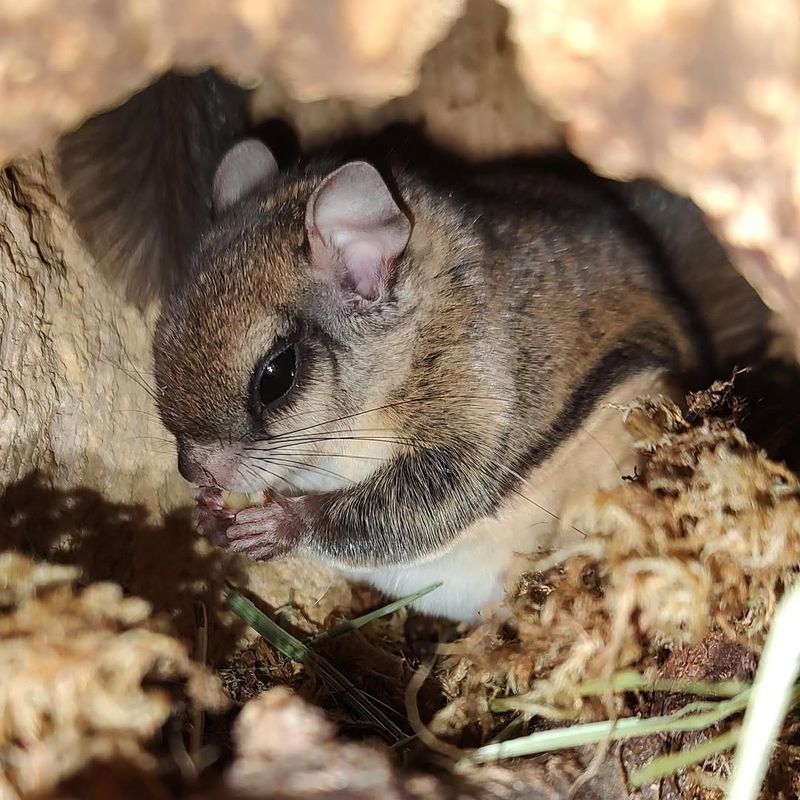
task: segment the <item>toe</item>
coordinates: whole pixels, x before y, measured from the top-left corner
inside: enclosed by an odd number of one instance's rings
[[[257,506],[240,510],[235,516],[236,525],[240,524],[261,522],[261,523],[274,517],[274,510],[264,507]]]
[[[244,539],[258,536],[270,538],[270,531],[265,529],[263,521],[259,521],[240,523],[237,517],[237,522],[228,528],[227,535],[230,540]]]
[[[248,556],[257,560],[268,560],[274,557],[277,553],[276,543],[267,537],[255,535],[241,538],[234,540],[230,540],[228,544],[228,549],[233,552]]]

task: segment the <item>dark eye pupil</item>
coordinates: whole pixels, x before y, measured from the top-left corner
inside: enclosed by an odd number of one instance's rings
[[[296,355],[295,348],[290,346],[270,359],[263,369],[258,388],[259,399],[262,405],[270,405],[284,396],[291,388],[294,382],[296,370]]]

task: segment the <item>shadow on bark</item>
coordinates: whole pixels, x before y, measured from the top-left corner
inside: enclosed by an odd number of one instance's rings
[[[36,558],[79,566],[83,570],[82,583],[110,580],[119,583],[126,591],[147,599],[156,611],[169,613],[173,618],[176,632],[193,646],[196,639],[199,615],[205,605],[208,628],[209,659],[213,662],[227,655],[243,628],[225,610],[221,591],[226,580],[235,582],[241,577],[234,561],[221,552],[203,547],[191,527],[188,507],[171,512],[156,523],[143,505],[113,502],[94,489],[82,487],[63,489],[52,486],[41,471],[33,471],[24,478],[8,486],[0,497],[0,550],[14,549]]]

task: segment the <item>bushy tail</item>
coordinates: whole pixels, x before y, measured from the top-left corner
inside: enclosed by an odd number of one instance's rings
[[[710,340],[718,372],[748,365],[763,352],[767,344],[770,313],[755,291],[733,266],[720,243],[710,231],[699,208],[688,198],[678,196],[650,181],[639,180],[618,185],[628,205],[652,233],[666,257],[674,281],[692,304]]]
[[[69,210],[81,238],[103,271],[123,285],[128,298],[141,306],[178,282],[188,251],[210,220],[212,176],[225,150],[242,134],[246,123],[246,93],[211,70],[191,77],[168,73],[117,108],[87,120],[80,129],[63,137],[58,146],[58,167]]]

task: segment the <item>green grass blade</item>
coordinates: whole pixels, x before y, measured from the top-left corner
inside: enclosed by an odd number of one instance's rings
[[[357,687],[322,656],[316,653],[307,645],[282,628],[257,608],[251,601],[229,588],[226,592],[226,599],[230,609],[287,658],[301,663],[315,671],[331,694],[335,694],[360,718],[378,726],[390,741],[396,742],[406,738],[407,734],[393,721],[387,715],[370,695]]]
[[[288,658],[299,663],[305,663],[312,654],[311,649],[301,641],[289,633],[257,608],[250,600],[235,592],[228,590],[226,594],[226,599],[231,610],[281,653]]]
[[[531,717],[536,716],[545,718],[554,721],[567,721],[574,720],[579,714],[579,708],[568,709],[556,707],[526,699],[525,695],[495,699],[489,703],[489,708],[493,712],[519,711]]]
[[[491,743],[499,743],[507,740],[516,734],[524,725],[525,721],[525,717],[521,715],[515,717],[501,730],[495,735],[491,741]]]
[[[658,757],[630,775],[628,784],[635,789],[675,773],[679,770],[701,763],[710,756],[729,750],[734,747],[739,734],[739,730],[731,730],[707,740],[693,747]]]
[[[334,626],[329,630],[308,639],[306,643],[310,646],[315,646],[326,640],[349,632],[358,629],[375,620],[392,614],[402,609],[441,586],[443,582],[437,582],[366,614],[350,620],[346,620]]]
[[[758,795],[768,767],[774,745],[789,709],[800,700],[800,689],[795,685],[800,669],[800,584],[797,584],[782,598],[777,609],[764,647],[755,678],[751,700],[747,708],[734,757],[734,768],[726,800],[754,800]]]
[[[637,671],[621,671],[606,679],[595,679],[583,682],[578,688],[578,695],[582,697],[598,696],[610,692],[615,693],[640,691],[673,693],[722,698],[732,698],[751,687],[747,683],[733,680],[725,681],[683,681],[662,679],[650,680]],[[539,695],[534,692],[497,698],[491,702],[490,709],[496,712],[516,710],[554,720],[560,719],[567,720],[575,717],[578,713],[577,709],[559,708],[541,705],[538,701]],[[687,713],[716,707],[716,701],[706,703],[691,703],[679,713]]]
[[[741,711],[746,707],[750,692],[746,690],[736,697],[716,703],[714,708],[693,714],[677,714],[643,719],[635,718],[625,718],[615,721],[603,721],[538,732],[505,742],[491,743],[476,749],[468,758],[473,762],[482,763],[508,758],[524,756],[599,743],[608,740],[618,740],[662,733],[704,730]]]
[[[625,692],[632,691],[677,693],[713,697],[734,697],[749,687],[747,683],[735,680],[721,681],[684,681],[668,679],[650,680],[637,671],[622,671],[614,674],[610,679],[597,679],[586,681],[577,688],[580,696],[596,696],[611,692]]]

